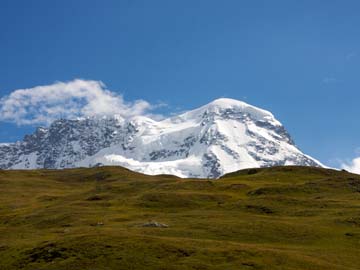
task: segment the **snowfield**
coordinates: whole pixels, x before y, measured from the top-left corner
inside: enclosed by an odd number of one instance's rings
[[[172,174],[181,177],[198,177],[217,178],[224,174],[246,168],[255,167],[265,167],[277,165],[298,165],[323,166],[320,162],[302,153],[295,145],[290,136],[278,120],[269,112],[237,100],[221,98],[197,109],[161,121],[157,121],[143,116],[124,119],[118,116],[90,118],[71,120],[58,120],[51,124],[49,128],[38,128],[34,134],[25,136],[24,141],[10,144],[0,144],[0,168],[11,169],[57,168],[88,167],[107,165],[118,165],[147,174]]]

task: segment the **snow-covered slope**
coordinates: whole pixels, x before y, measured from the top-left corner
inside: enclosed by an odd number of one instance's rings
[[[221,98],[214,101],[204,106],[177,116],[160,121],[156,121],[145,117],[135,117],[127,120],[117,116],[111,117],[91,118],[72,120],[58,120],[51,124],[49,128],[38,128],[34,134],[25,136],[23,141],[10,144],[0,144],[0,168],[9,169],[57,168],[86,167],[105,165],[120,165],[136,171],[148,174],[172,174],[182,177],[203,177],[216,178],[224,174],[244,168],[280,165],[298,165],[323,166],[320,162],[304,154],[297,148],[289,135],[280,122],[275,119],[271,113],[237,100]]]

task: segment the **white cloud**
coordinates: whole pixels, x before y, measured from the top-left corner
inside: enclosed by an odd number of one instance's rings
[[[116,114],[125,118],[138,115],[147,115],[150,110],[155,107],[143,100],[137,100],[133,102],[125,102],[122,96],[108,90],[102,82],[98,81],[76,79],[69,82],[57,82],[51,85],[37,86],[32,88],[15,90],[11,94],[0,99],[0,121],[4,121],[13,122],[20,125],[48,124],[57,119],[62,118],[72,119],[78,117],[83,117],[101,115],[112,115]]]
[[[341,166],[341,168],[354,173],[360,174],[360,157],[356,157],[358,158],[354,158],[350,163],[343,163]]]

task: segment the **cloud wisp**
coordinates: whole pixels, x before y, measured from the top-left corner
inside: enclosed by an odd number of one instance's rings
[[[0,99],[0,121],[12,122],[18,125],[46,125],[59,118],[73,119],[78,117],[119,115],[125,118],[140,115],[150,115],[150,111],[156,107],[143,100],[137,100],[133,102],[125,102],[122,96],[107,89],[103,83],[99,81],[77,79],[67,82],[57,82],[51,85],[37,86],[32,88],[15,90],[7,96]]]
[[[356,157],[358,158],[354,158],[350,163],[343,163],[341,166],[341,168],[354,173],[360,174],[360,157]]]

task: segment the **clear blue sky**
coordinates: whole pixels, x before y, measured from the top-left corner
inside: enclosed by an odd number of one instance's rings
[[[60,1],[38,0],[34,1],[0,0],[0,98],[17,89],[26,88],[79,78],[103,81],[108,88],[123,95],[126,100],[144,99],[152,103],[165,102],[169,106],[162,111],[166,113],[194,108],[220,97],[235,98],[269,110],[283,123],[302,150],[328,165],[337,166],[337,159],[345,160],[354,158],[360,146],[360,105],[360,28],[360,1],[291,0],[275,1],[239,1],[183,0],[179,1],[159,0],[148,1],[126,0],[64,0]],[[6,142],[21,139],[25,133],[34,130],[33,126],[18,126],[0,121],[0,141]]]

